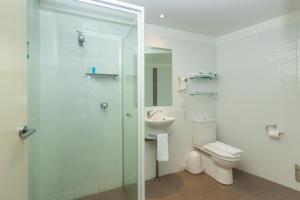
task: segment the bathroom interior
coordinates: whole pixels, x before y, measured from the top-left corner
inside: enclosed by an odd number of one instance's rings
[[[296,0],[204,0],[198,1],[150,0],[22,0],[18,3],[4,0],[0,4],[3,26],[0,51],[4,55],[0,62],[0,87],[4,97],[1,101],[0,154],[0,199],[7,200],[233,200],[300,200],[300,122],[299,118],[300,106],[300,2]]]

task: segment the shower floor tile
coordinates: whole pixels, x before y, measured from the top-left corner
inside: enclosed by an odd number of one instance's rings
[[[122,188],[117,188],[119,189],[116,189],[91,195],[84,197],[82,197],[75,200],[128,200]]]
[[[247,173],[238,170],[234,170],[234,184],[230,186],[223,185],[218,183],[213,179],[204,173],[198,175],[194,175],[184,171],[174,174],[163,176],[160,181],[157,182],[152,180],[146,181],[146,200],[300,200],[300,192],[288,188]]]

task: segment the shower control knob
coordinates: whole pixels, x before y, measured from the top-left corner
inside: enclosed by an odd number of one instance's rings
[[[108,107],[108,103],[101,103],[100,105],[101,109],[105,111],[105,109],[106,111]]]

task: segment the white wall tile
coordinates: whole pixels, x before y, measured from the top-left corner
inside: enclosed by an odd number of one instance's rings
[[[297,81],[297,44],[299,28],[299,23],[294,23],[250,35],[218,45],[218,72],[220,76],[218,87],[219,94],[218,99],[218,139],[224,142],[244,150],[244,156],[240,163],[239,168],[248,172],[287,186],[299,190],[299,185],[294,178],[294,167],[295,163],[300,162],[299,151],[299,144],[300,138],[298,133],[300,129],[299,122],[299,110],[300,91]],[[266,136],[265,126],[269,124],[277,124],[280,131],[285,132],[281,140],[274,140]]]
[[[121,72],[120,60],[119,38],[124,36],[129,27],[70,16],[60,13],[53,13],[42,10],[41,15],[41,54],[40,77],[40,117],[39,142],[40,154],[35,163],[35,167],[39,168],[40,177],[39,181],[40,187],[40,198],[49,199],[70,199],[97,192],[111,189],[122,186],[122,161],[122,95],[121,78],[116,80],[110,79],[88,78],[85,74],[91,65],[102,66],[106,68],[102,73]],[[90,23],[99,34],[86,34],[87,46],[83,48],[78,46],[76,29],[81,29],[80,25],[84,23]],[[116,39],[102,38],[102,28],[107,27],[104,32],[119,35]],[[103,112],[100,107],[100,102],[109,102],[108,111]]]

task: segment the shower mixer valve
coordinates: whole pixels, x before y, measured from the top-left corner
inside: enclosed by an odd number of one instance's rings
[[[81,47],[85,47],[86,45],[85,37],[82,32],[78,31],[77,30],[78,38],[78,45]]]
[[[100,106],[103,111],[106,111],[108,107],[108,103],[101,103]]]

